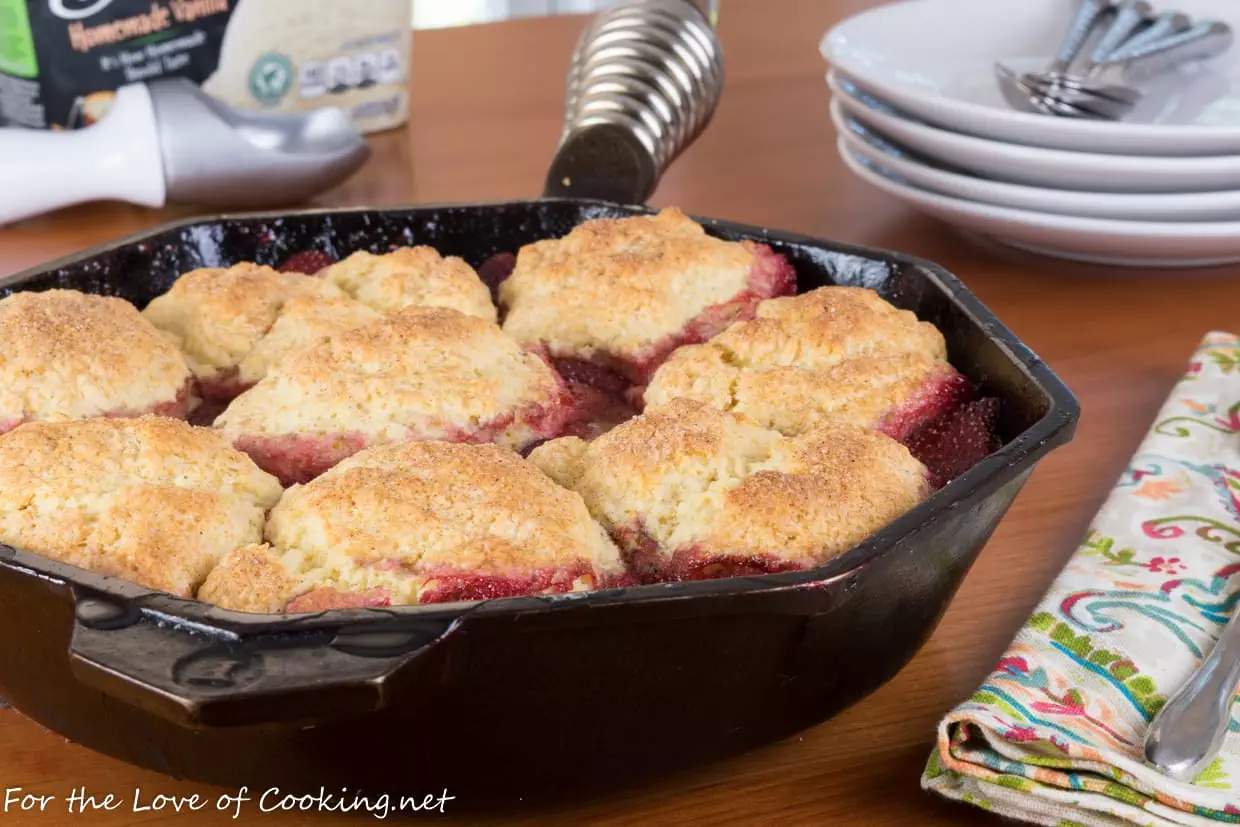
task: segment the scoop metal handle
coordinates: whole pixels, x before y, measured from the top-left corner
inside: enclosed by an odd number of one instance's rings
[[[1240,680],[1240,609],[1236,609],[1212,650],[1189,680],[1170,698],[1151,723],[1144,744],[1145,758],[1169,776],[1183,782],[1191,782],[1217,755],[1230,724],[1230,711]]]

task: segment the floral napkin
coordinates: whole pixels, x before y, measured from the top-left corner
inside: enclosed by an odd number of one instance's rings
[[[1240,336],[1209,333],[1072,558],[984,684],[940,724],[937,747],[922,777],[922,787],[1012,818],[1047,825],[1240,825],[1240,706],[1233,708],[1231,726],[1220,756],[1190,784],[1173,780],[1144,763],[1142,745],[1149,721],[1210,650],[1240,598]]]

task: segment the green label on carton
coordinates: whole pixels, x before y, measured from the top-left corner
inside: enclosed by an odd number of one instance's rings
[[[26,78],[34,78],[38,76],[38,67],[33,39],[25,0],[0,0],[0,71]]]

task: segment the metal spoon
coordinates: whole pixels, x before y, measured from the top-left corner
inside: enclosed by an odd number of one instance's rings
[[[1217,755],[1229,727],[1230,711],[1240,680],[1240,607],[1233,610],[1232,618],[1220,635],[1214,648],[1190,679],[1171,697],[1150,724],[1144,746],[1145,758],[1171,777],[1184,782],[1191,782]]]
[[[1100,120],[1115,120],[1123,117],[1131,108],[1128,104],[1092,96],[1083,97],[1079,102],[1065,100],[1069,91],[1052,85],[1035,87],[1025,82],[1023,78],[1001,64],[994,65],[1000,89],[1008,103],[1017,109],[1034,113]]]
[[[1139,91],[1128,87],[1097,82],[1112,54],[1139,28],[1153,18],[1153,7],[1145,0],[1124,0],[1115,11],[1114,18],[1094,47],[1081,76],[1062,74],[1051,79],[1059,84],[1102,97],[1134,104],[1142,97]]]
[[[1217,21],[1202,21],[1186,30],[1134,46],[1126,44],[1092,67],[1091,72],[1096,78],[1109,70],[1118,73],[1119,77],[1129,82],[1150,77],[1175,66],[1194,61],[1208,59],[1224,52],[1232,45],[1233,35],[1231,28],[1225,23]],[[1140,99],[1140,91],[1129,86],[1091,84],[1070,76],[1060,76],[1051,84],[1028,83],[1035,88],[1046,88],[1052,85],[1080,95],[1090,95],[1125,101],[1130,98],[1098,91],[1100,87],[1110,90],[1125,90]]]
[[[1068,73],[1073,63],[1090,38],[1100,21],[1108,16],[1113,6],[1113,0],[1083,0],[1078,7],[1066,33],[1054,58],[1042,73],[1029,73],[1024,77],[1054,78]]]
[[[1111,12],[1113,0],[1082,0],[1053,59],[1042,73],[1028,73],[1022,76],[1001,64],[996,64],[995,69],[1001,92],[1014,108],[1039,114],[1062,115],[1072,117],[1112,118],[1109,107],[1097,114],[1090,108],[1081,109],[1071,104],[1064,104],[1039,89],[1035,89],[1030,81],[1050,81],[1065,76],[1097,27]]]
[[[1098,118],[1115,119],[1123,116],[1140,98],[1140,92],[1126,87],[1094,82],[1099,65],[1137,29],[1153,20],[1152,7],[1144,0],[1126,0],[1112,13],[1111,0],[1086,0],[1079,7],[1056,57],[1043,73],[1027,73],[1019,78],[1020,84],[1033,90],[1029,97],[1047,97],[1067,104],[1075,109],[1083,109],[1085,118],[1096,112]],[[1069,74],[1072,64],[1094,30],[1102,20],[1108,20],[1108,24],[1093,49],[1083,77]],[[1125,108],[1112,107],[1106,104],[1095,106],[1089,96],[1115,101]],[[1084,94],[1065,100],[1060,88]],[[1001,86],[1011,86],[1001,74]],[[1057,113],[1073,115],[1072,111]]]
[[[1177,12],[1166,12],[1149,21],[1132,34],[1117,51],[1112,53],[1111,59],[1115,59],[1120,54],[1129,50],[1136,50],[1170,35],[1177,34],[1192,28],[1193,20],[1187,15]]]
[[[1117,66],[1123,79],[1128,83],[1139,82],[1181,64],[1213,58],[1226,51],[1232,46],[1234,39],[1233,31],[1228,24],[1220,21],[1201,21],[1182,31],[1157,39],[1134,44],[1127,43],[1111,55],[1102,66],[1102,70]]]
[[[1029,75],[1018,77],[1005,67],[996,66],[1001,89],[1009,102],[1023,109],[1029,109],[1016,101],[1018,92],[1031,99],[1042,98],[1042,102],[1030,101],[1038,111],[1053,110],[1056,115],[1120,119],[1129,112],[1142,97],[1141,91],[1129,86],[1083,82],[1069,76],[1061,76],[1049,81],[1032,81]],[[1216,56],[1229,49],[1235,37],[1227,24],[1215,21],[1203,21],[1186,30],[1152,41],[1148,39],[1135,47],[1125,44],[1104,61],[1095,61],[1093,73],[1095,77],[1108,70],[1116,70],[1122,79],[1131,82],[1149,77],[1177,65]],[[1126,99],[1122,99],[1109,90],[1127,90],[1131,95]],[[1062,107],[1047,107],[1044,99],[1056,100]]]

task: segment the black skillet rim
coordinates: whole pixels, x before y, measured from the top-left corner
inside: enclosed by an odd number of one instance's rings
[[[474,614],[525,614],[569,609],[583,603],[592,606],[639,603],[643,604],[762,591],[791,590],[844,578],[906,545],[912,536],[953,510],[971,505],[1032,466],[1053,448],[1071,440],[1080,412],[1079,402],[1069,388],[955,276],[937,264],[908,254],[832,241],[824,238],[694,215],[703,226],[754,239],[831,248],[831,252],[921,269],[1033,382],[1048,401],[1047,411],[1038,421],[923,502],[842,555],[815,569],[766,575],[658,584],[588,592],[427,605],[339,610],[299,615],[270,616],[223,610],[198,601],[176,597],[115,578],[102,576],[0,544],[0,564],[39,578],[63,581],[72,586],[79,597],[121,598],[143,614],[168,625],[237,640],[256,635],[356,626],[403,617],[413,621],[459,620]],[[160,234],[191,226],[231,221],[273,221],[320,215],[425,211],[468,208],[492,209],[553,203],[650,213],[651,207],[584,198],[550,197],[536,199],[246,212],[200,215],[166,222],[0,278],[2,289]]]

